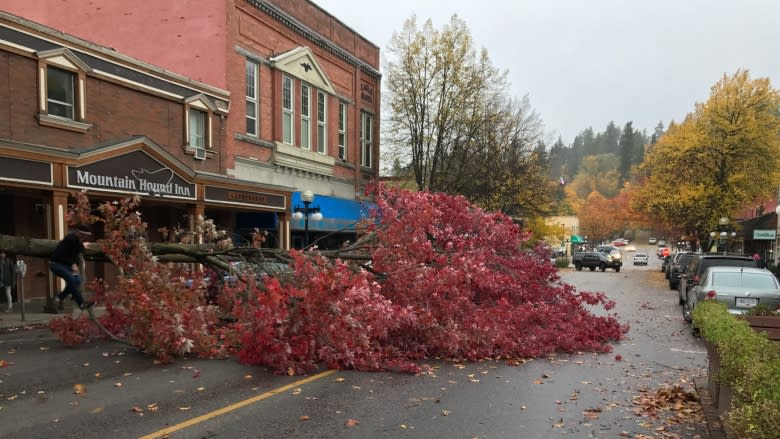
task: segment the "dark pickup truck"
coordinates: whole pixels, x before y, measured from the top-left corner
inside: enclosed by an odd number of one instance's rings
[[[599,252],[576,252],[573,256],[573,264],[576,270],[581,271],[583,267],[589,268],[591,271],[595,271],[597,268],[604,272],[607,268],[611,268],[618,272],[619,272],[623,263],[621,259],[610,254]]]

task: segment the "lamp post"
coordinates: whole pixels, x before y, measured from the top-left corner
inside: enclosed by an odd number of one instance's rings
[[[566,250],[565,235],[565,225],[564,223],[560,223],[561,229],[561,248],[563,248],[564,252],[564,256],[568,256],[568,254]]]
[[[721,252],[725,253],[732,250],[730,247],[732,243],[736,242],[737,233],[734,231],[728,232],[729,228],[730,230],[728,217],[721,217],[718,221],[718,232],[713,231],[709,233],[711,241],[709,246],[710,252]]]
[[[780,205],[779,203],[775,210],[776,214],[776,232],[775,245],[775,249],[773,257],[780,257]],[[771,263],[775,264],[778,262],[772,259]]]
[[[304,219],[304,228],[305,232],[304,249],[309,246],[309,217],[316,221],[322,220],[323,216],[320,210],[321,210],[319,206],[315,206],[311,207],[314,197],[313,191],[307,190],[301,193],[301,200],[304,205],[303,207],[297,206],[294,209],[293,218],[297,220]]]

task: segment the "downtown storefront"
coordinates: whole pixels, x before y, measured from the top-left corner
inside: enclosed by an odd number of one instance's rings
[[[152,242],[162,240],[161,228],[189,228],[198,216],[212,219],[219,229],[227,230],[238,246],[247,239],[237,234],[237,219],[250,213],[256,220],[255,224],[248,224],[267,234],[266,246],[283,249],[290,248],[290,221],[291,189],[238,180],[218,175],[194,171],[157,144],[142,135],[88,148],[69,150],[0,140],[0,201],[5,207],[0,213],[0,234],[45,239],[61,239],[67,231],[67,212],[76,192],[83,191],[94,204],[135,196],[140,196],[139,210],[147,225],[147,237]],[[51,297],[57,286],[48,269],[48,261],[43,258],[17,256],[16,260],[24,260],[28,268],[24,281],[25,298],[32,299]],[[113,269],[105,263],[88,263],[86,276],[105,278],[113,275]],[[99,240],[104,232],[96,225],[93,232]]]

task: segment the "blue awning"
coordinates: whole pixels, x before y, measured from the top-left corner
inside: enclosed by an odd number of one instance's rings
[[[320,211],[323,216],[322,220],[316,221],[309,219],[309,231],[333,231],[356,232],[356,223],[370,217],[370,210],[375,207],[375,203],[370,202],[346,199],[322,195],[315,195],[314,199],[310,206],[313,207],[319,207]],[[294,207],[303,207],[300,191],[292,193],[292,207],[291,212],[294,212]],[[296,220],[291,218],[291,230],[305,230],[304,219]]]

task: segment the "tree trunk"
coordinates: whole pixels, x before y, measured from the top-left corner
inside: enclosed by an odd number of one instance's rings
[[[224,268],[225,261],[232,259],[255,260],[272,260],[284,262],[290,262],[289,252],[277,249],[246,247],[232,247],[228,249],[222,249],[210,244],[192,244],[158,243],[147,243],[153,255],[157,256],[160,261],[166,262],[201,263]],[[44,258],[49,258],[58,244],[57,240],[33,238],[0,234],[0,248],[14,255],[19,255]],[[328,250],[319,252],[326,257],[362,261],[369,261],[371,256],[348,249],[346,251]],[[109,262],[108,258],[99,250],[98,245],[84,250],[85,260]]]

